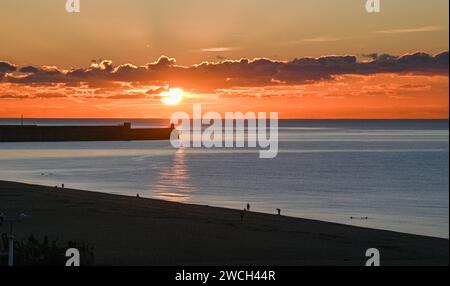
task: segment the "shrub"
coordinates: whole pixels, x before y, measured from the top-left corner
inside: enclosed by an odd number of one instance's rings
[[[83,243],[69,241],[65,247],[60,246],[57,239],[50,241],[46,235],[41,242],[32,235],[25,241],[16,241],[14,244],[14,265],[19,266],[64,266],[68,258],[65,255],[66,250],[70,248],[77,248],[80,252],[82,266],[89,266],[94,264],[94,256],[93,247]],[[9,247],[8,234],[2,234],[0,248],[0,252],[7,252]],[[7,257],[4,256],[0,261],[0,265],[7,265]]]

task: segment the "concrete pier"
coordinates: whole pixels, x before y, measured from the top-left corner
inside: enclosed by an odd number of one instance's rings
[[[131,123],[124,123],[123,125],[113,126],[49,126],[27,125],[0,125],[0,142],[53,142],[76,141],[123,141],[146,140],[169,140],[174,127],[164,128],[131,128]]]

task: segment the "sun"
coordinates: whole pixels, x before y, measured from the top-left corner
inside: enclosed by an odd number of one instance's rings
[[[160,94],[162,98],[161,99],[162,103],[163,103],[167,105],[175,105],[179,104],[182,100],[184,95],[184,91],[182,89],[178,88],[172,88],[167,91],[163,92]]]

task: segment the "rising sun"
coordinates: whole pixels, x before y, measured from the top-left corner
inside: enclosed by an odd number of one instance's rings
[[[164,104],[169,105],[176,105],[180,103],[182,101],[184,94],[183,90],[179,88],[174,88],[172,89],[168,89],[170,90],[161,93],[161,100]]]

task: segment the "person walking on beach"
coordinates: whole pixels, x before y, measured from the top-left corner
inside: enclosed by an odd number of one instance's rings
[[[277,208],[278,216],[281,216],[281,209],[279,208]]]
[[[247,207],[247,211],[250,211],[250,204],[248,202]]]
[[[240,213],[241,223],[243,221],[245,214],[245,209],[241,211]]]
[[[1,227],[6,217],[6,215],[2,212],[0,212],[0,225]]]

